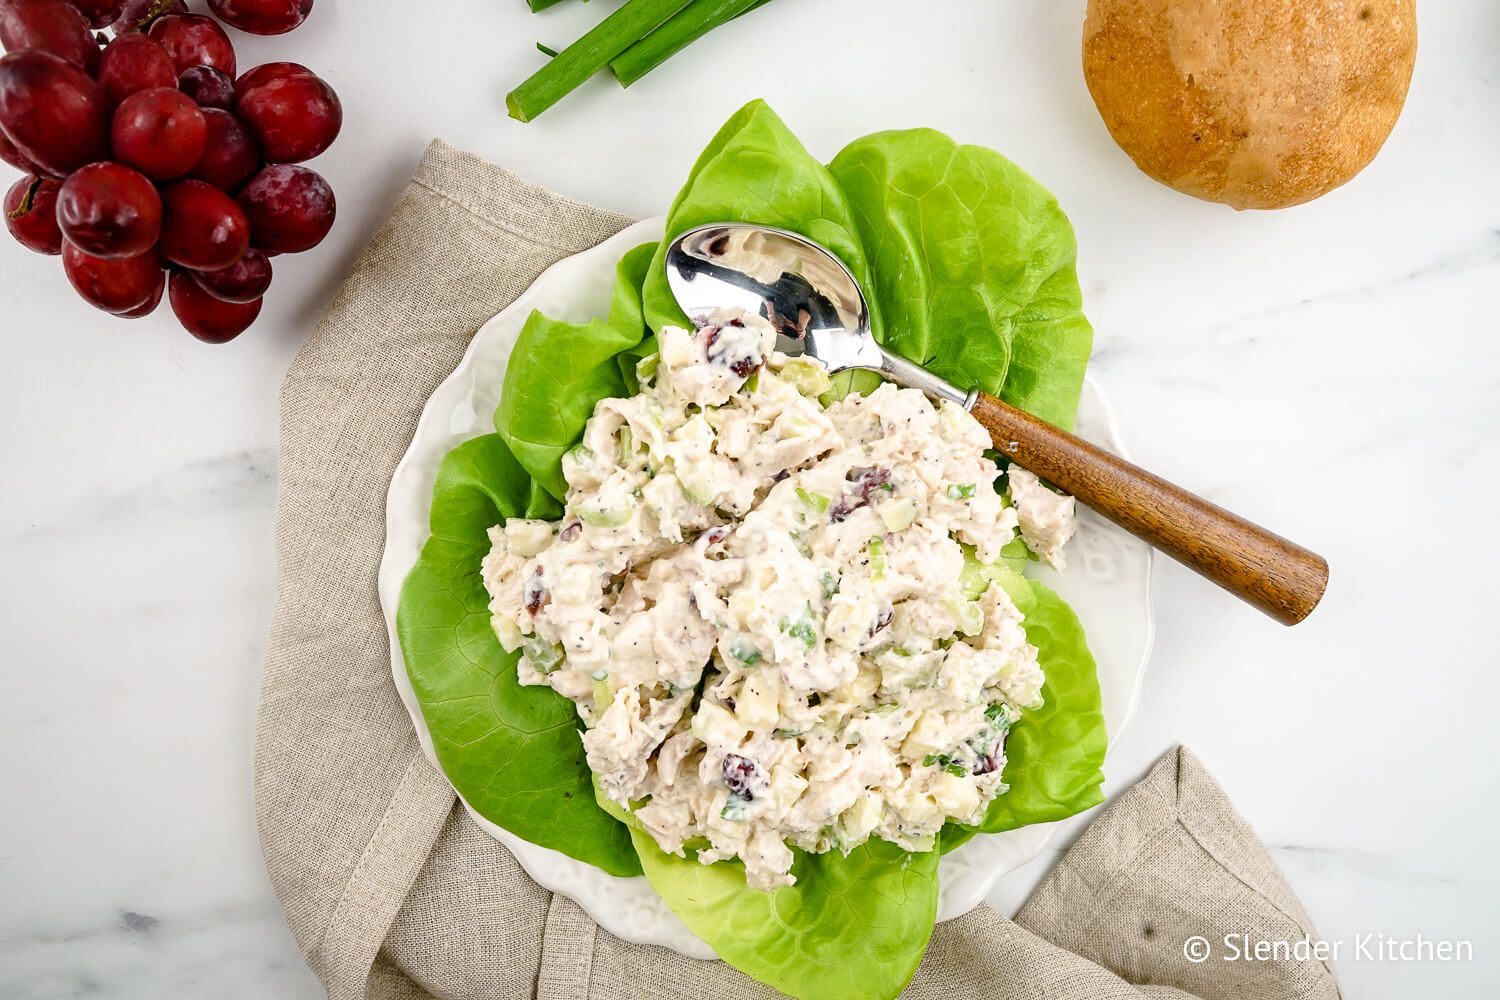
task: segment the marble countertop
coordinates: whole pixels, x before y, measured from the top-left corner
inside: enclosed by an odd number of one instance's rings
[[[1195,749],[1265,840],[1327,939],[1371,934],[1472,940],[1474,960],[1437,965],[1346,961],[1338,967],[1350,997],[1485,996],[1500,979],[1500,874],[1494,861],[1500,691],[1492,646],[1500,423],[1500,9],[1490,0],[1423,0],[1419,62],[1406,111],[1380,158],[1353,183],[1308,207],[1245,215],[1177,195],[1141,176],[1107,136],[1082,83],[1077,57],[1083,0],[951,0],[916,18],[907,0],[826,0],[769,8],[718,34],[623,95],[601,79],[530,127],[506,119],[500,97],[537,59],[534,42],[565,43],[598,16],[599,3],[528,16],[521,0],[452,0],[439,4],[322,0],[305,28],[278,40],[238,37],[243,66],[285,57],[313,65],[340,89],[347,111],[344,138],[317,163],[340,195],[340,224],[323,248],[283,263],[260,325],[225,348],[194,343],[163,313],[134,325],[102,316],[72,297],[57,264],[0,240],[0,455],[8,472],[0,498],[0,649],[0,997],[317,998],[261,867],[252,818],[250,747],[259,670],[272,603],[277,387],[294,351],[434,135],[581,199],[639,215],[661,212],[705,140],[743,100],[765,96],[816,153],[878,128],[928,125],[1005,152],[1054,188],[1077,228],[1086,307],[1098,331],[1093,371],[1108,390],[1140,462],[1325,553],[1334,572],[1325,605],[1302,627],[1282,629],[1164,561],[1155,579],[1159,632],[1138,715],[1108,760],[1110,789],[1119,790],[1177,742]],[[788,31],[842,38],[847,64],[819,73],[794,65]],[[1057,856],[1052,851],[1000,885],[994,901],[1012,909]],[[787,55],[775,73],[724,72],[743,52]]]

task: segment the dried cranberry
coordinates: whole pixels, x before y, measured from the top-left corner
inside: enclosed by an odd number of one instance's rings
[[[545,600],[547,592],[543,578],[543,570],[541,566],[537,566],[533,575],[525,584],[523,590],[525,609],[532,615],[538,614]]]
[[[576,521],[565,526],[559,533],[559,541],[564,543],[573,541],[580,536],[582,529],[582,522]]]
[[[845,478],[854,486],[854,492],[845,494],[830,508],[829,515],[833,523],[840,523],[845,520],[856,510],[869,505],[871,495],[876,489],[890,488],[891,473],[889,469],[878,467],[857,467],[850,470]]]
[[[973,770],[974,775],[981,775],[991,773],[997,770],[998,764],[995,754],[991,753],[980,758]]]
[[[721,767],[724,782],[732,794],[746,801],[753,801],[757,791],[763,790],[767,783],[766,776],[757,763],[740,755],[731,753],[725,755]]]

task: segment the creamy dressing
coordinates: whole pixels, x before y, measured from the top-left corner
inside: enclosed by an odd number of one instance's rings
[[[723,316],[698,333],[667,327],[659,336],[659,354],[642,362],[639,395],[601,401],[562,469],[570,488],[565,516],[557,523],[517,519],[492,529],[483,571],[496,633],[507,650],[520,650],[520,682],[551,687],[577,703],[589,765],[609,798],[630,809],[664,851],[695,849],[701,862],[740,857],[750,886],[768,889],[793,882],[791,845],[809,851],[850,850],[874,835],[910,851],[930,850],[944,822],[977,823],[1003,785],[1006,733],[1024,709],[1040,706],[1043,675],[1017,607],[1002,586],[965,576],[965,566],[995,562],[1018,536],[1054,566],[1072,529],[1072,503],[1013,466],[1007,476],[1010,499],[998,492],[987,432],[963,409],[890,384],[822,406],[829,379],[818,363],[777,354],[771,326],[757,317]]]

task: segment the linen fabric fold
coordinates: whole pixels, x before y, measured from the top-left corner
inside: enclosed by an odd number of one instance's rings
[[[771,998],[779,995],[723,964],[686,959],[662,948],[630,944],[598,928],[578,905],[533,883],[510,854],[468,819],[446,779],[426,761],[391,678],[387,632],[376,591],[387,488],[428,397],[453,370],[476,331],[556,261],[595,245],[633,220],[559,196],[442,142],[432,143],[406,188],[294,361],[283,384],[276,529],[277,599],[262,681],[254,753],[257,822],[267,869],[305,958],[334,1000],[578,1000]],[[1268,940],[1297,940],[1317,933],[1275,864],[1200,763],[1187,750],[1173,750],[1096,819],[1012,921],[985,905],[939,927],[906,996],[926,1000],[972,997],[1107,1000],[1153,997],[1253,1000],[1339,997],[1332,968],[1322,962],[1190,962],[1183,952],[1186,939],[1244,931]]]

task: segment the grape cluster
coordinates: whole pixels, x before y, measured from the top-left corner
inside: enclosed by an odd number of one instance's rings
[[[8,54],[0,59],[0,157],[26,174],[7,191],[2,205],[7,228],[18,242],[37,253],[61,256],[65,275],[81,297],[98,308],[126,319],[147,316],[166,298],[183,327],[200,340],[218,344],[235,338],[255,321],[272,278],[271,257],[312,249],[333,226],[337,206],[332,189],[319,174],[301,164],[325,152],[340,132],[343,111],[333,88],[306,67],[288,62],[267,63],[239,75],[232,41],[212,17],[190,13],[183,0],[0,0],[0,40]],[[281,34],[303,23],[314,0],[208,0],[213,13],[232,26],[255,34]]]

